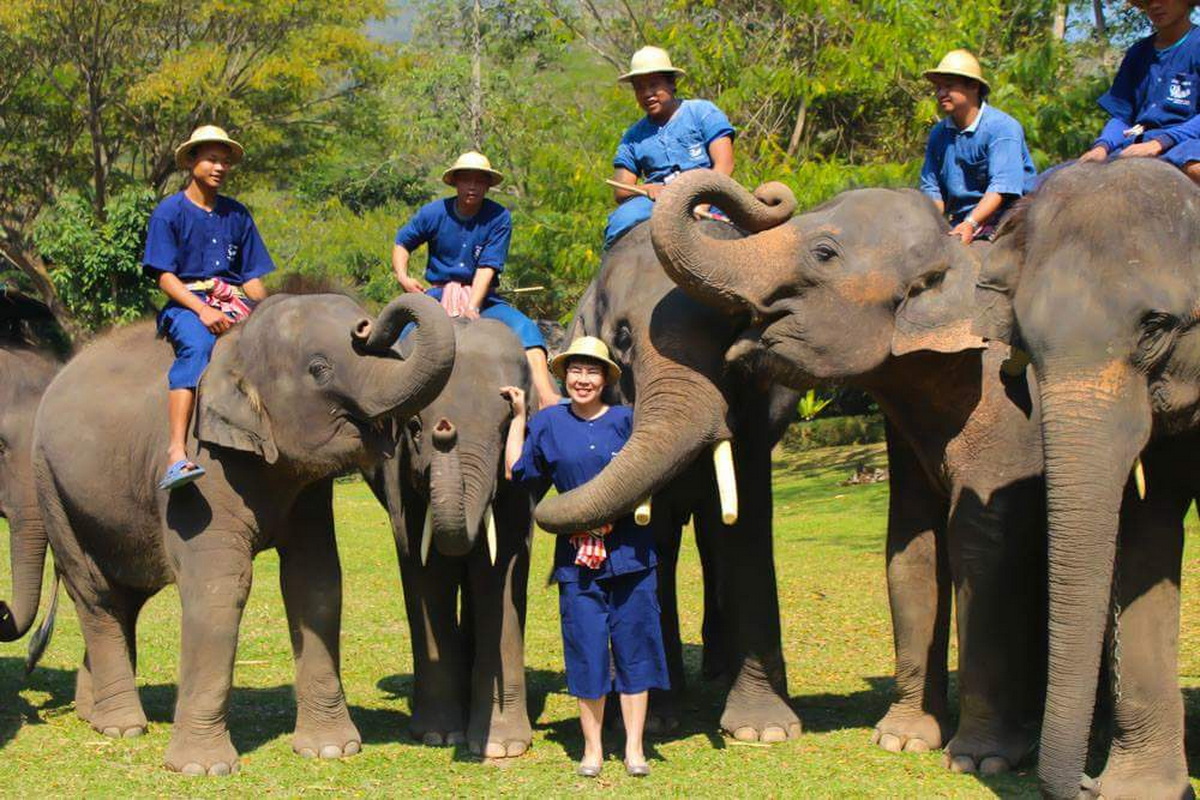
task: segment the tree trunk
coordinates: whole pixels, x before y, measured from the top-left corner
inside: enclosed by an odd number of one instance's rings
[[[787,157],[793,157],[798,148],[804,129],[807,113],[807,103],[805,99],[801,99],[794,126],[786,152]]]
[[[483,42],[481,28],[481,22],[482,12],[480,0],[474,0],[472,15],[472,80],[470,106],[471,138],[474,149],[482,151],[482,119],[483,115],[482,58]]]
[[[12,231],[2,231],[4,239],[0,240],[0,256],[28,278],[42,300],[54,315],[68,338],[73,349],[89,338],[86,330],[82,328],[63,303],[55,288],[43,261],[35,252],[14,244]]]
[[[1060,41],[1065,38],[1066,30],[1067,6],[1066,2],[1055,2],[1054,15],[1052,25],[1052,33],[1055,39]]]
[[[1107,27],[1102,0],[1093,0],[1092,4],[1096,34],[1097,38],[1103,41],[1107,41]]]

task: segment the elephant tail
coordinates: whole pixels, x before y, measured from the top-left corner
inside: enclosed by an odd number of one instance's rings
[[[30,640],[25,663],[25,674],[29,675],[38,664],[51,640],[56,620],[58,601],[59,576],[57,570],[55,570],[50,590],[51,600],[49,609],[44,619]]]

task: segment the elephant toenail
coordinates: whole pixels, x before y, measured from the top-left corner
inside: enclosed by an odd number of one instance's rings
[[[144,734],[144,729],[140,727],[133,727],[127,729],[121,734],[123,738],[134,738],[139,737]]]
[[[995,756],[985,757],[980,763],[979,768],[979,774],[986,776],[991,776],[1000,774],[1010,771],[1010,766],[1008,762],[1005,758]]]
[[[111,726],[103,728],[102,735],[114,738],[121,738],[121,730],[117,727]]]
[[[340,746],[332,744],[328,744],[321,747],[320,752],[320,758],[325,759],[331,759],[340,758],[344,752]]]
[[[466,734],[461,731],[452,731],[445,736],[445,743],[448,745],[459,745],[466,742]]]
[[[976,763],[972,757],[959,755],[961,756],[954,756],[950,761],[949,768],[952,773],[976,773]]]
[[[295,752],[303,758],[310,759],[315,758],[317,755],[316,751],[311,748],[304,747],[302,748],[298,748]]]
[[[198,763],[190,762],[182,766],[181,773],[191,776],[203,776],[207,774],[207,772],[203,766]]]
[[[506,748],[508,757],[514,757],[522,755],[528,750],[528,743],[521,741],[512,741],[507,744]]]
[[[488,758],[503,758],[507,756],[507,751],[503,744],[498,742],[488,742],[484,749],[484,756]]]
[[[916,738],[910,738],[905,744],[904,749],[903,747],[904,752],[917,753],[922,753],[929,752],[931,748],[927,742],[922,739]]]
[[[787,740],[787,733],[783,728],[776,726],[769,726],[763,730],[759,741],[767,743],[777,743]]]
[[[736,729],[733,734],[735,739],[741,741],[757,741],[757,733],[754,728],[747,726],[743,726]]]
[[[444,742],[443,736],[439,733],[435,732],[428,732],[423,735],[422,740],[423,744],[429,746],[441,746]]]
[[[902,748],[902,744],[900,738],[893,734],[883,734],[880,738],[879,744],[881,748],[889,752],[900,752]]]
[[[361,752],[361,743],[357,741],[349,741],[343,748],[343,754],[347,756],[355,755]]]
[[[207,774],[210,776],[227,776],[231,774],[231,767],[226,763],[220,762],[211,766],[208,770]]]

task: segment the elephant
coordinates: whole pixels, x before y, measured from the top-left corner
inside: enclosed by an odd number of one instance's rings
[[[1101,165],[1077,164],[1055,171],[1001,229],[979,284],[981,315],[976,329],[989,336],[1016,341],[1030,356],[1040,395],[1048,513],[1049,671],[1038,770],[1042,792],[1051,797],[1191,797],[1184,747],[1184,710],[1178,682],[1179,592],[1185,513],[1200,489],[1200,271],[1194,254],[1200,249],[1200,190],[1178,170],[1155,159],[1129,159]],[[1106,765],[1096,780],[1083,776],[1103,651],[1107,653],[1112,709],[1112,740]]]
[[[797,395],[761,386],[724,370],[722,354],[733,341],[735,329],[720,316],[685,296],[664,274],[650,245],[648,224],[641,224],[622,237],[605,255],[599,272],[580,300],[571,333],[601,337],[624,372],[614,399],[634,404],[632,436],[606,470],[581,488],[540,501],[535,516],[545,530],[560,534],[589,529],[633,511],[645,499],[652,498],[649,524],[654,525],[659,558],[659,597],[672,691],[652,693],[648,730],[663,730],[675,726],[684,675],[677,610],[675,569],[683,526],[691,514],[705,575],[705,675],[725,674],[730,683],[719,725],[739,740],[774,742],[796,737],[801,722],[789,704],[772,552],[770,450],[795,412]],[[713,461],[698,457],[711,448],[723,468],[723,486],[717,486]],[[730,225],[713,221],[713,236],[740,236]],[[774,222],[768,213],[761,224]]]
[[[0,641],[14,641],[25,635],[33,624],[39,602],[47,540],[37,502],[31,458],[35,414],[42,394],[60,367],[57,356],[28,335],[27,323],[32,319],[49,317],[49,311],[39,303],[7,293],[0,294],[0,413],[0,515],[8,519],[11,541],[10,554],[13,600],[11,605],[0,599]]]
[[[140,735],[148,726],[135,686],[137,615],[146,600],[169,583],[177,583],[182,609],[180,679],[166,766],[187,774],[227,775],[239,768],[226,723],[240,618],[251,586],[253,554],[275,547],[296,667],[297,718],[292,748],[303,757],[336,757],[358,753],[362,740],[349,715],[341,685],[339,646],[341,579],[332,514],[332,477],[350,469],[364,469],[393,453],[397,419],[413,414],[442,390],[454,363],[454,339],[449,320],[435,300],[410,294],[391,301],[374,321],[352,298],[336,294],[278,295],[265,299],[247,320],[219,338],[198,390],[194,441],[207,476],[172,493],[153,489],[168,445],[165,376],[173,355],[148,321],[112,331],[75,356],[47,388],[34,423],[33,462],[39,505],[58,571],[77,611],[86,649],[76,684],[76,711],[99,732],[116,738]],[[390,348],[403,325],[416,322],[413,354],[403,360]]]
[[[413,735],[429,744],[453,744],[466,738],[473,753],[492,758],[518,756],[529,748],[532,731],[527,712],[523,644],[532,523],[532,502],[528,492],[504,478],[504,444],[512,409],[498,391],[507,384],[530,390],[529,366],[519,339],[501,322],[483,319],[468,323],[462,317],[455,322],[456,354],[453,371],[442,393],[406,423],[395,458],[380,464],[367,477],[392,521],[412,642],[415,680],[410,727]]]
[[[942,746],[948,731],[947,648],[952,590],[960,651],[958,730],[946,744],[946,763],[955,771],[994,773],[1012,768],[1033,749],[1041,703],[1045,659],[1042,630],[1045,532],[1038,396],[1024,372],[1013,369],[1008,345],[986,342],[972,331],[977,316],[975,285],[986,248],[968,248],[953,238],[931,202],[913,190],[865,189],[846,192],[815,209],[739,241],[714,241],[691,215],[697,203],[716,203],[736,222],[766,214],[763,204],[731,179],[707,170],[683,175],[660,196],[652,217],[652,242],[665,270],[690,296],[721,312],[742,331],[726,357],[797,391],[828,382],[848,383],[870,392],[886,415],[891,487],[887,534],[887,579],[896,653],[896,701],[876,726],[873,739],[886,750],[922,751]],[[758,191],[772,201],[791,192],[776,183]]]

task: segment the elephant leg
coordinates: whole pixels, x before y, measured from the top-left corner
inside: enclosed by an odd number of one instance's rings
[[[661,611],[660,619],[670,684],[670,689],[650,689],[645,731],[654,734],[666,733],[678,728],[680,700],[686,686],[678,608],[677,585],[677,568],[682,536],[682,526],[670,513],[661,513],[651,521],[655,528],[655,539],[658,558],[658,597]],[[608,715],[616,721],[618,713]]]
[[[914,453],[890,424],[887,433],[890,485],[886,554],[886,575],[895,650],[895,680],[897,699],[876,725],[871,740],[887,751],[923,752],[943,746],[948,726],[947,695],[947,658],[951,596],[951,584],[945,546],[946,499],[931,486]]]
[[[1098,781],[1097,791],[1107,797],[1191,797],[1184,747],[1184,711],[1178,681],[1179,590],[1183,540],[1183,518],[1192,497],[1164,476],[1177,466],[1170,464],[1156,471],[1152,456],[1144,459],[1150,490],[1143,501],[1127,490],[1124,499],[1117,557],[1116,603],[1113,609],[1110,657],[1111,686],[1114,699],[1114,735],[1106,766]]]
[[[713,536],[721,534],[721,528],[718,503],[712,502],[707,505],[703,514],[698,512],[693,515],[696,542],[701,564],[704,599],[701,631],[702,647],[701,675],[704,680],[717,680],[728,673],[730,666],[729,645],[719,603],[719,576],[720,562]],[[711,495],[715,497],[715,481]],[[674,674],[670,677],[674,686]]]
[[[238,770],[237,753],[231,741],[226,722],[240,621],[251,586],[252,568],[251,556],[245,534],[226,533],[211,526],[201,534],[186,540],[178,539],[169,543],[169,552],[179,566],[177,579],[182,612],[180,675],[172,736],[166,751],[165,761],[168,768],[192,775],[227,775]]]
[[[964,488],[956,492],[948,529],[951,571],[954,577],[959,651],[959,727],[946,748],[946,763],[952,771],[992,775],[1015,768],[1036,748],[1045,680],[1044,620],[1045,542],[1040,533],[1044,516],[1042,481],[1030,479],[993,491],[985,505],[978,493]]]
[[[736,649],[737,664],[720,721],[722,729],[742,741],[778,742],[800,735],[801,723],[788,701],[785,665],[782,652],[780,615],[771,535],[772,501],[770,446],[763,431],[752,428],[733,444],[741,514],[736,524],[714,534],[719,549],[722,572],[720,603]],[[748,419],[766,419],[765,409],[750,409]]]
[[[417,524],[407,525],[408,555],[399,558],[413,657],[414,684],[411,705],[410,731],[413,737],[429,745],[458,744],[465,742],[465,725],[468,712],[468,662],[458,614],[459,593],[464,580],[462,559],[443,556],[435,547],[430,549],[427,564],[422,564],[420,558],[421,521],[426,513],[424,504],[405,503],[406,520],[416,520]]]
[[[496,564],[492,564],[485,547],[477,546],[468,557],[468,606],[472,615],[470,628],[474,635],[471,674],[471,704],[467,733],[471,752],[489,758],[519,757],[529,749],[533,731],[528,716],[523,637],[530,554],[531,517],[528,497],[508,496],[516,493],[500,488],[494,506],[497,528]]]
[[[290,514],[289,529],[279,547],[281,589],[287,615],[296,671],[297,716],[292,750],[303,757],[337,758],[358,753],[361,748],[361,737],[350,717],[341,684],[339,642],[342,593],[340,564],[335,540],[332,510],[332,481],[325,481],[303,493]]]

